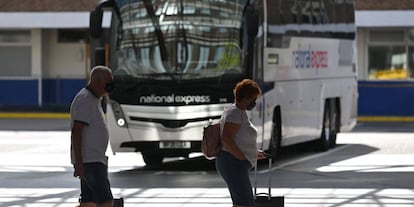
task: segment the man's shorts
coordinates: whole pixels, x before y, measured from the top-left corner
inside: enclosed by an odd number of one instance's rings
[[[91,202],[99,204],[105,203],[114,199],[110,188],[110,184],[108,178],[108,169],[107,165],[99,162],[94,163],[84,163],[84,171],[85,175],[81,180],[81,199],[80,197],[81,202]]]

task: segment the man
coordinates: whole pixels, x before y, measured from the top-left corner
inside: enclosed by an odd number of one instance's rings
[[[90,79],[86,87],[80,90],[73,100],[70,108],[71,120],[71,159],[74,166],[74,176],[80,178],[81,184],[81,192],[80,207],[90,206],[107,207],[112,207],[113,198],[108,177],[108,159],[105,154],[108,145],[109,135],[105,115],[102,108],[101,101],[113,88],[113,77],[110,69],[103,66],[96,66],[91,70]]]

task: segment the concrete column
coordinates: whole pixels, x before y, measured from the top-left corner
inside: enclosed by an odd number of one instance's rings
[[[356,64],[358,77],[359,80],[367,80],[368,78],[367,58],[367,47],[368,49],[367,43],[368,45],[367,36],[367,30],[363,28],[358,28],[356,34],[356,44],[357,50],[356,48],[357,56],[357,60]]]
[[[31,58],[32,56],[31,63],[31,76],[38,79],[38,95],[39,93],[38,100],[38,106],[42,106],[42,33],[41,29],[32,29],[31,32],[31,53],[32,51]]]

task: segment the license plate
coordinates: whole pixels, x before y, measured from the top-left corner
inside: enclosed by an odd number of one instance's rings
[[[191,142],[187,141],[162,141],[164,142],[160,142],[159,145],[160,149],[187,149],[191,148]]]

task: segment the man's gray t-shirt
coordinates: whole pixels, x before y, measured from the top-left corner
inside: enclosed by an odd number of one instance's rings
[[[98,97],[92,93],[89,89],[83,87],[78,93],[73,100],[71,106],[70,110],[71,120],[71,128],[74,122],[81,122],[87,125],[83,128],[82,133],[82,149],[83,163],[98,162],[108,165],[108,159],[105,154],[108,145],[109,137],[107,123],[105,115],[101,106],[101,102],[102,98]],[[75,163],[74,150],[72,145],[71,150],[71,159],[73,165]]]
[[[255,165],[257,158],[257,148],[256,144],[257,134],[257,130],[254,126],[250,121],[245,111],[238,108],[234,104],[228,108],[224,111],[220,121],[220,126],[222,130],[224,126],[224,123],[228,122],[233,123],[240,124],[241,126],[239,130],[236,134],[234,139],[236,144],[245,156],[252,166],[256,166]],[[224,147],[223,150],[227,150]]]

